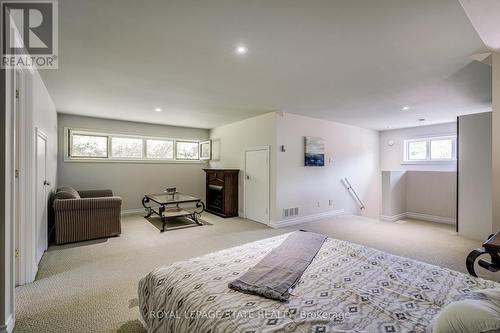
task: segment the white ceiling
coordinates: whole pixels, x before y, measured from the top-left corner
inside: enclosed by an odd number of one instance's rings
[[[426,124],[453,121],[458,114],[491,111],[491,67],[471,60],[470,56],[487,50],[468,19],[458,0],[300,0],[214,0],[206,1],[184,0],[173,1],[157,0],[59,0],[59,70],[42,70],[42,75],[59,112],[136,121],[210,128],[271,111],[286,111],[376,129],[416,126],[419,118],[426,118]],[[248,48],[248,54],[241,56],[234,55],[234,47],[243,42]],[[159,106],[165,111],[158,113],[153,110]],[[407,112],[400,109],[406,105],[411,107]]]
[[[460,2],[472,24],[487,47],[494,51],[500,51],[500,1],[496,0],[460,0]]]

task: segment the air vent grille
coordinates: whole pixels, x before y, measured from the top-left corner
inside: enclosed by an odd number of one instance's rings
[[[282,213],[283,217],[289,217],[298,216],[299,214],[299,209],[298,207],[294,207],[292,208],[284,208]]]

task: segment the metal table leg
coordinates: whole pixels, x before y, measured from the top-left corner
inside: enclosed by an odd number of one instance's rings
[[[194,210],[193,215],[192,213],[191,218],[196,224],[201,225],[203,225],[199,222],[199,218],[201,215],[205,210],[205,204],[201,201],[200,201],[196,203],[196,208],[201,208],[201,210],[199,211]]]
[[[163,214],[165,211],[165,206],[163,205],[162,204],[159,208],[159,213],[160,219],[162,223],[162,227],[161,232],[163,232],[165,231],[166,221],[167,223],[166,218]]]
[[[475,261],[482,255],[487,253],[490,257],[490,262],[483,260],[479,260],[478,263],[479,266],[491,272],[496,272],[500,270],[500,255],[498,250],[498,246],[494,243],[491,243],[496,234],[491,234],[487,239],[482,248],[476,249],[470,252],[466,260],[466,266],[469,273],[473,276],[477,277],[477,274],[475,273],[474,266]]]
[[[468,271],[471,276],[477,277],[477,275],[475,272],[474,268],[474,264],[478,257],[482,255],[487,253],[485,249],[483,248],[479,248],[470,252],[466,260],[466,266]]]
[[[146,197],[143,197],[142,202],[142,204],[146,211],[146,216],[143,217],[145,218],[149,218],[153,213],[153,211],[151,207],[146,205],[151,201]]]

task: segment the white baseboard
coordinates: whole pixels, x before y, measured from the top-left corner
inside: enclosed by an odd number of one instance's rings
[[[7,320],[5,324],[1,325],[0,326],[0,333],[11,333],[13,330],[15,322],[14,319],[13,315],[10,315]]]
[[[420,213],[410,212],[405,212],[399,214],[387,216],[388,215],[381,215],[380,218],[381,220],[389,222],[394,222],[406,218],[416,219],[421,220],[440,223],[451,224],[456,224],[456,219],[454,218],[438,216]]]
[[[144,208],[137,208],[139,209],[134,209],[122,210],[121,215],[123,216],[130,215],[143,214],[143,216],[145,212]]]
[[[406,218],[407,214],[408,213],[399,213],[401,214],[391,215],[389,216],[385,215],[381,215],[380,218],[381,220],[389,222],[394,222],[399,220],[402,219]]]
[[[345,210],[341,209],[340,210],[336,210],[305,216],[298,217],[284,220],[276,221],[270,221],[269,226],[273,228],[278,228],[297,224],[309,222],[318,220],[330,217],[337,216],[345,214]]]
[[[449,224],[454,224],[456,223],[456,219],[454,218],[438,216],[426,214],[410,212],[406,212],[406,217],[409,218],[423,220],[433,222]]]

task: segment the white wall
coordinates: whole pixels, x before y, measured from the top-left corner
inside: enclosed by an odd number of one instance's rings
[[[362,215],[378,218],[380,210],[380,198],[379,135],[377,131],[342,124],[288,113],[283,113],[277,115],[277,146],[285,145],[286,152],[276,151],[277,167],[277,208],[275,218],[277,224],[286,222],[282,216],[282,210],[286,208],[299,207],[300,212],[299,217],[316,216],[343,209],[346,213],[359,214],[360,211],[356,203],[342,184],[340,179],[347,177],[367,208]],[[313,136],[323,138],[325,143],[325,167],[304,167],[304,136]],[[334,204],[329,207],[329,200]],[[328,163],[331,158],[333,163]]]
[[[392,221],[400,218],[407,212],[406,195],[407,191],[406,180],[406,171],[382,171],[382,192],[381,201],[382,207],[381,218],[384,220],[390,220]]]
[[[114,162],[64,161],[64,128],[69,127],[99,131],[162,137],[207,140],[209,130],[201,129],[159,125],[86,117],[59,114],[58,120],[59,124],[59,154],[58,181],[60,186],[71,186],[78,190],[95,189],[112,189],[115,195],[122,197],[122,210],[137,210],[142,208],[141,201],[145,193],[162,192],[167,186],[174,186],[181,192],[201,197],[204,201],[205,193],[205,180],[203,168],[207,166],[207,162],[182,162],[160,163]]]
[[[450,223],[454,223],[456,216],[456,163],[432,164],[403,164],[404,140],[410,138],[456,134],[456,122],[443,124],[433,125],[384,131],[380,132],[380,170],[389,171],[398,175],[403,171],[405,194],[404,210],[408,216]],[[387,187],[383,198],[382,206],[389,205],[384,201],[394,202],[399,195],[394,188]],[[385,220],[396,220],[402,216],[403,212],[396,213],[389,211],[383,213]],[[393,146],[389,145],[389,141],[394,141]]]
[[[492,117],[492,197],[493,203],[492,207],[493,211],[493,226],[495,231],[500,230],[500,52],[492,52],[492,108],[493,112]]]
[[[41,132],[47,137],[46,172],[46,180],[51,184],[46,187],[47,195],[47,210],[49,203],[50,193],[55,189],[57,181],[57,113],[53,102],[40,76],[37,71],[31,72],[24,69],[20,78],[19,116],[22,120],[22,128],[20,129],[18,146],[20,150],[19,177],[20,203],[31,203],[27,205],[22,204],[23,209],[18,212],[20,223],[18,230],[16,246],[20,253],[20,262],[18,275],[16,279],[17,284],[31,283],[35,278],[38,268],[35,258],[37,245],[36,226],[38,218],[36,208],[36,162],[36,153],[37,131]],[[50,230],[50,223],[47,224]]]
[[[271,217],[275,215],[276,197],[276,162],[275,158],[276,146],[276,113],[273,112],[262,115],[219,127],[210,130],[210,139],[220,141],[220,161],[210,161],[211,168],[233,168],[240,169],[239,178],[239,212],[240,216],[244,216],[243,208],[244,198],[243,184],[245,163],[245,149],[260,146],[270,146],[270,207]]]
[[[37,272],[37,265],[33,264],[36,246],[35,229],[36,213],[35,200],[35,148],[36,128],[42,131],[48,136],[47,149],[47,179],[52,182],[52,186],[48,188],[49,193],[56,184],[57,157],[57,117],[55,108],[51,98],[37,71],[23,70],[20,76],[20,91],[19,103],[22,111],[18,111],[17,116],[22,120],[23,128],[19,135],[17,145],[21,150],[19,170],[20,174],[19,179],[23,187],[20,192],[22,207],[22,224],[18,227],[24,232],[20,234],[19,246],[21,265],[20,276],[16,279],[21,283],[32,282]],[[14,290],[15,280],[14,251],[16,244],[13,207],[14,153],[12,146],[14,131],[12,100],[14,95],[12,69],[1,73],[6,73],[6,77],[2,78],[2,83],[6,84],[2,89],[5,93],[5,119],[5,136],[2,136],[2,147],[6,149],[6,160],[4,177],[7,194],[4,203],[5,215],[3,214],[6,219],[2,229],[2,266],[1,290],[2,302],[0,318],[0,331],[11,329],[14,322]]]
[[[456,182],[456,171],[406,171],[406,185],[407,189],[406,196],[407,213],[423,214],[423,220],[427,216],[438,219],[442,218],[443,222],[452,223],[456,220]]]
[[[481,113],[469,115],[459,117],[459,160],[458,164],[459,168],[458,197],[459,202],[458,223],[459,234],[463,236],[479,240],[483,240],[490,234],[499,230],[493,228],[492,221],[492,120],[492,113]]]
[[[382,219],[388,221],[395,221],[406,217],[445,223],[455,223],[456,219],[456,172],[452,171],[382,171]]]
[[[413,164],[403,165],[403,140],[410,138],[424,136],[434,136],[441,135],[456,134],[456,122],[443,124],[417,127],[392,130],[382,131],[380,133],[380,156],[381,170],[410,170],[433,171],[456,171],[456,163],[444,164],[422,165]],[[394,145],[389,147],[388,143],[391,139],[394,141]]]

